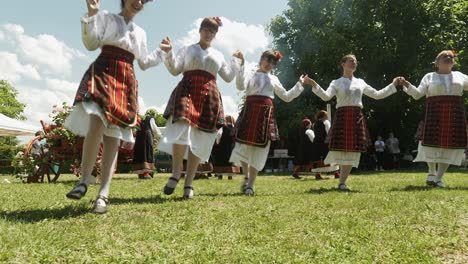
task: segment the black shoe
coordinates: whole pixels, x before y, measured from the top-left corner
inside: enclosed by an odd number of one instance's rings
[[[70,192],[66,194],[66,197],[70,199],[79,200],[87,193],[87,189],[88,189],[86,184],[82,183],[79,184],[73,188]],[[84,191],[82,190],[84,187]]]
[[[169,195],[170,195],[174,192],[175,188],[174,186],[174,188],[170,187],[166,184],[164,188],[164,194]],[[177,184],[179,180],[173,177],[171,177],[167,180],[169,181],[171,180],[176,182]]]

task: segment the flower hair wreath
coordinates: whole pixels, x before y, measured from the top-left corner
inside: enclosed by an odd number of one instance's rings
[[[217,22],[218,26],[223,26],[223,24],[220,17],[213,17],[213,19]]]
[[[283,57],[283,56],[280,51],[275,51],[275,54],[278,61],[280,61]]]

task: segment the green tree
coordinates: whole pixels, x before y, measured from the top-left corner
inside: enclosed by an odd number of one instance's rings
[[[0,80],[0,113],[11,118],[18,119],[25,119],[23,112],[26,105],[20,102],[16,99],[18,94],[17,90],[13,87],[5,80]],[[18,143],[20,142],[14,137],[0,137],[0,160],[2,160],[0,163],[0,173],[11,173],[11,168],[9,168],[9,163],[3,161],[7,161],[13,158],[19,150]]]
[[[159,127],[163,127],[166,125],[166,121],[167,121],[163,116],[162,114],[158,113],[156,109],[152,108],[149,108],[145,113],[144,118],[149,115],[150,116],[152,116],[155,120],[156,125]]]
[[[434,71],[433,61],[438,52],[445,49],[454,49],[458,51],[458,69],[467,73],[468,60],[464,50],[467,46],[468,35],[466,21],[468,21],[468,1],[452,0],[290,0],[288,9],[281,15],[274,17],[269,26],[275,47],[285,55],[278,67],[277,74],[286,86],[293,86],[300,74],[307,73],[326,89],[330,81],[339,78],[338,61],[344,54],[353,53],[358,57],[359,65],[356,76],[365,80],[369,84],[378,89],[385,87],[397,76],[403,76],[410,80],[413,84],[417,85],[425,73]],[[386,135],[389,131],[394,131],[404,147],[413,143],[413,137],[419,121],[423,116],[425,100],[415,101],[401,91],[380,102],[364,97],[364,111],[369,121],[370,132],[374,137],[378,134]],[[279,103],[275,100],[278,123],[282,135],[287,135],[292,128],[296,127],[303,117],[311,117],[319,109],[324,109],[326,105],[307,88],[303,95],[290,104]],[[335,100],[331,100],[332,105],[336,104]]]

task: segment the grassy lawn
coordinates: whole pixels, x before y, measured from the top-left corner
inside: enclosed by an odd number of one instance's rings
[[[214,179],[194,181],[195,200],[182,200],[182,183],[173,195],[165,196],[161,191],[169,175],[162,173],[147,181],[138,180],[135,175],[117,174],[112,184],[109,211],[106,215],[89,214],[98,186],[91,186],[86,197],[80,201],[67,200],[64,195],[75,185],[76,177],[68,175],[60,177],[57,184],[24,184],[11,176],[0,177],[0,262],[15,263],[123,263],[372,263],[468,263],[468,184],[467,169],[450,170],[445,177],[446,190],[424,187],[425,172],[400,172],[358,173],[351,176],[347,184],[354,190],[349,193],[338,192],[336,179],[316,181],[311,177],[296,180],[288,176],[260,176],[257,181],[254,198],[239,194],[242,177],[220,180]],[[7,178],[11,183],[1,183]]]

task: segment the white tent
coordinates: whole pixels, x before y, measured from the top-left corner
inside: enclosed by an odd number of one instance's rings
[[[33,135],[38,131],[42,128],[31,125],[30,125],[22,121],[10,118],[2,114],[0,114],[0,136],[18,136]]]

